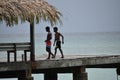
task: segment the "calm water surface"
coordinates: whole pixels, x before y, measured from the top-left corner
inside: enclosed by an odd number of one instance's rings
[[[119,32],[115,33],[115,32],[113,33],[77,33],[63,34],[65,38],[65,44],[63,45],[62,46],[64,53],[64,55],[72,54],[87,55],[94,55],[92,54],[98,55],[103,54],[107,55],[114,54],[112,55],[119,54],[120,54],[120,34]],[[116,69],[95,69],[91,68],[93,69],[87,69],[86,71],[88,74],[88,80],[117,80]],[[0,35],[0,43],[9,42],[28,42],[30,39],[28,34],[24,35],[22,34],[18,34],[16,35]],[[36,55],[42,55],[47,54],[45,50],[45,45],[44,41],[46,37],[45,36],[47,35],[43,34],[36,34],[35,39],[35,47]],[[58,80],[72,80],[72,74],[58,74]],[[34,80],[43,80],[44,75],[42,74],[33,74],[34,78]],[[17,78],[13,78],[11,79],[0,79],[1,80],[17,80]],[[0,54],[0,57],[5,58],[6,55],[4,54]],[[52,51],[54,51],[54,47],[52,47]],[[22,55],[17,55],[20,56]],[[19,54],[21,54],[20,52]],[[59,52],[58,53],[59,55]]]

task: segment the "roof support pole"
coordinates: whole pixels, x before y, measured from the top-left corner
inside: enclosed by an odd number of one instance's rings
[[[31,61],[35,61],[35,38],[34,34],[35,36],[34,29],[34,22],[32,23],[30,23],[30,36],[31,48],[30,59]]]

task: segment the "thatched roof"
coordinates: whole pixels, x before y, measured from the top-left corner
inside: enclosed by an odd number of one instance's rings
[[[10,26],[15,25],[13,24],[18,24],[18,19],[20,18],[22,22],[26,21],[26,20],[30,22],[31,23],[33,23],[35,20],[37,24],[38,23],[42,20],[44,21],[48,21],[52,24],[50,25],[54,25],[58,23],[60,23],[61,25],[62,22],[60,18],[62,15],[55,7],[47,3],[46,1],[42,0],[0,0],[0,21],[6,21],[6,24]]]

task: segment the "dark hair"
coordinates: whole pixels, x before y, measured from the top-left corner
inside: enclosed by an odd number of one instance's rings
[[[48,26],[46,26],[46,29],[50,29],[50,27]]]
[[[53,29],[57,31],[59,29],[57,27],[53,27],[55,28]]]
[[[49,31],[50,31],[50,27],[48,26],[46,26],[46,30]]]

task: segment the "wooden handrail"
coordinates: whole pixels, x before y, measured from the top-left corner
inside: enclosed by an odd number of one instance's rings
[[[7,59],[9,63],[10,61],[10,53],[14,53],[14,59],[15,63],[17,60],[16,56],[17,58],[17,51],[24,51],[25,59],[26,62],[27,58],[27,52],[30,52],[31,50],[31,43],[29,42],[25,42],[23,43],[0,43],[0,51],[7,51],[7,57],[8,55]]]

